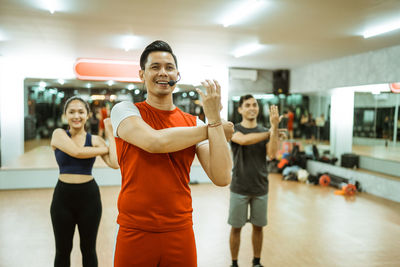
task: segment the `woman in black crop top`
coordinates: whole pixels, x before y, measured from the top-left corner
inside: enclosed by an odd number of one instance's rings
[[[99,136],[91,135],[85,131],[85,125],[90,112],[88,103],[79,97],[71,97],[66,102],[64,108],[64,114],[68,121],[69,130],[58,129],[54,130],[51,141],[51,145],[55,152],[56,159],[60,170],[59,180],[55,188],[51,205],[51,216],[55,238],[56,249],[54,267],[70,266],[70,255],[72,248],[75,227],[78,226],[82,256],[83,267],[98,266],[96,250],[96,240],[102,209],[99,188],[92,175],[92,169],[96,156],[101,156],[105,163],[112,168],[119,169],[115,145],[110,119],[105,119],[105,132],[109,145]]]

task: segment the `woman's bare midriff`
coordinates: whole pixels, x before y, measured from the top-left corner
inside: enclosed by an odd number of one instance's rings
[[[74,174],[60,174],[59,176],[59,180],[65,183],[77,184],[84,183],[91,181],[93,178],[93,176],[92,175]]]

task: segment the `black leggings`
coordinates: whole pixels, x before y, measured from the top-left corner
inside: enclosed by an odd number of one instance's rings
[[[78,227],[80,238],[80,246],[82,257],[83,267],[97,267],[98,265],[96,250],[96,241],[102,210],[99,188],[94,179],[86,183],[80,184],[73,184],[65,183],[59,180],[55,188],[50,210],[54,234],[55,236],[56,251],[54,267],[70,267],[70,255],[73,243],[73,237],[76,224]]]

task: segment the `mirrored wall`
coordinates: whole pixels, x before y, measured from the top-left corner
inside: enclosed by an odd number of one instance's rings
[[[92,81],[71,80],[37,79],[25,79],[25,97],[24,120],[25,129],[24,136],[25,143],[24,144],[25,152],[31,151],[41,146],[49,146],[52,133],[56,128],[68,128],[67,123],[63,115],[63,108],[66,100],[73,96],[78,95],[88,102],[91,110],[91,114],[86,126],[87,131],[93,134],[103,135],[102,126],[102,120],[110,115],[110,109],[117,103],[123,101],[141,102],[146,99],[146,91],[142,83],[123,83],[110,81],[106,82]],[[203,113],[198,94],[195,90],[194,86],[181,84],[175,90],[173,96],[175,105],[184,111],[204,119]]]
[[[294,117],[293,126],[293,138],[317,143],[322,142],[328,144],[330,131],[329,132],[330,116],[330,96],[314,94],[292,94],[288,95],[260,94],[252,94],[257,99],[259,106],[259,114],[257,119],[259,124],[263,125],[268,128],[270,127],[269,118],[269,109],[271,105],[276,105],[279,107],[280,113],[284,115],[279,126],[281,128],[287,128],[288,116],[289,112],[293,113]],[[239,123],[242,119],[240,114],[238,113],[238,109],[240,96],[233,96],[229,102],[228,119],[235,123]]]
[[[354,114],[353,137],[353,152],[360,155],[395,161],[400,161],[400,117],[399,112],[400,94],[389,92],[355,92],[354,99]]]

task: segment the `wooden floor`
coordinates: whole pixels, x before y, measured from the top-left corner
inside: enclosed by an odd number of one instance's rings
[[[280,175],[272,174],[270,178],[270,188],[268,218],[269,224],[264,231],[264,243],[262,251],[262,263],[266,266],[386,266],[400,266],[400,204],[362,193],[353,198],[334,195],[335,189],[309,185],[294,182],[282,181]],[[52,266],[54,254],[54,242],[49,212],[53,189],[38,189],[34,190],[18,190],[0,191],[0,267],[41,267]],[[229,199],[229,187],[221,188],[208,184],[192,185],[195,231],[198,255],[198,267],[222,267],[229,266],[231,261],[228,242],[230,228],[227,223]],[[98,238],[97,248],[100,267],[112,267],[112,257],[116,227],[116,203],[119,187],[101,187],[103,213]],[[252,255],[250,236],[252,227],[248,224],[243,228],[239,262],[240,266],[245,267],[250,266]],[[72,257],[72,267],[80,266],[79,238],[76,232]]]
[[[352,148],[353,153],[364,156],[376,158],[384,160],[388,160],[393,161],[400,162],[400,146],[392,147],[394,146],[369,146],[353,145],[353,150]]]

